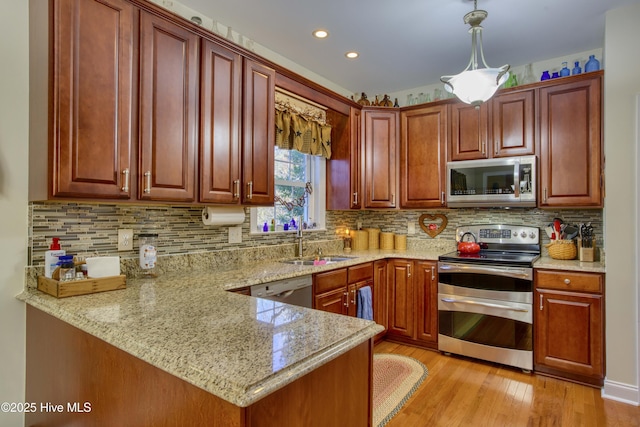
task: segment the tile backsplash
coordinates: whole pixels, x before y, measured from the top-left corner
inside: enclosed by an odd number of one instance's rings
[[[45,202],[34,202],[29,205],[29,266],[43,266],[44,255],[53,237],[59,237],[63,248],[69,253],[80,254],[119,255],[123,258],[136,258],[138,245],[137,234],[151,232],[158,233],[158,246],[161,255],[167,255],[294,244],[293,233],[250,234],[249,209],[245,209],[245,221],[242,226],[242,244],[228,244],[228,227],[209,227],[201,222],[201,207],[167,206],[143,206],[139,205]],[[315,230],[306,234],[305,239],[308,243],[336,240],[346,227],[354,230],[359,221],[363,227],[379,228],[383,231],[407,235],[408,223],[412,223],[416,233],[408,236],[409,244],[418,245],[437,243],[420,228],[418,221],[422,214],[444,214],[448,220],[448,225],[435,239],[452,241],[457,225],[492,223],[521,224],[543,228],[556,217],[572,224],[591,222],[594,227],[599,246],[603,248],[603,215],[601,210],[486,209],[451,209],[420,211],[407,210],[397,211],[328,211],[326,217],[326,230]],[[134,232],[134,251],[117,252],[117,233],[119,228],[131,228]],[[542,231],[542,244],[549,243],[546,234]]]

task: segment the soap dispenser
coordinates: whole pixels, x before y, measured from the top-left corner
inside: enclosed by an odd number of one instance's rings
[[[59,257],[65,255],[66,251],[61,249],[58,237],[54,237],[52,242],[48,251],[45,252],[45,277],[52,278],[53,272],[57,267]]]

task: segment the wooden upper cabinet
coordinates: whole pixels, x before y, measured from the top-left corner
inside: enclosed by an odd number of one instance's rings
[[[184,202],[192,202],[196,200],[196,165],[198,93],[199,37],[183,28],[155,15],[142,11],[140,17],[140,135],[138,183],[138,198],[145,200]]]
[[[202,43],[200,90],[200,202],[240,204],[241,182],[240,156],[241,150],[240,135],[241,125],[242,56],[208,40],[204,39]]]
[[[498,157],[535,155],[535,118],[534,89],[511,91],[495,95],[491,100],[491,106],[492,126],[491,130],[492,140],[490,157]]]
[[[603,207],[602,175],[603,167],[601,124],[602,116],[601,94],[602,88],[602,71],[594,73],[587,73],[568,82],[554,82],[539,89],[540,117],[540,188],[539,207]]]
[[[364,203],[364,208],[396,208],[397,181],[397,152],[398,134],[397,119],[399,114],[395,111],[387,111],[380,109],[364,109],[364,132],[363,139],[365,180],[364,181],[365,196]]]
[[[362,206],[362,199],[363,195],[362,186],[362,152],[361,148],[362,138],[362,115],[360,110],[352,108],[350,112],[350,153],[350,171],[349,175],[350,187],[350,208],[359,210]]]
[[[275,71],[257,62],[245,59],[244,64],[242,154],[242,204],[249,205],[274,205],[274,158],[275,136]]]
[[[52,65],[53,69],[51,98],[51,138],[52,162],[50,195],[54,197],[83,197],[117,199],[129,199],[131,195],[133,126],[132,121],[136,77],[134,71],[135,8],[124,0],[60,0],[53,3]]]
[[[489,158],[489,150],[487,146],[489,142],[489,114],[490,104],[482,103],[479,108],[463,103],[459,102],[454,104],[450,104],[450,134],[449,161]]]
[[[332,136],[331,159],[326,163],[327,179],[327,210],[360,209],[362,205],[361,176],[361,152],[360,148],[361,120],[361,109],[351,108],[349,116],[332,110],[327,110],[327,120],[332,124]]]
[[[448,138],[448,120],[447,105],[437,105],[414,110],[405,111],[401,113],[400,172],[400,183],[401,193],[400,208],[434,208],[443,207],[445,200],[446,149]]]

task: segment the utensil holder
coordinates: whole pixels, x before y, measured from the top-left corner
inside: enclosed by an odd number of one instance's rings
[[[577,239],[578,243],[578,256],[580,261],[591,262],[595,262],[596,242],[596,238],[588,239]]]

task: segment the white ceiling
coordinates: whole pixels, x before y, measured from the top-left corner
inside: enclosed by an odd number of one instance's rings
[[[462,16],[473,9],[473,0],[274,0],[178,0],[184,5],[238,32],[351,92],[392,93],[438,82],[440,76],[456,74],[466,68],[471,51],[471,38]],[[478,8],[488,11],[488,18],[483,22],[484,55],[489,66],[497,67],[507,63],[516,66],[603,47],[605,11],[640,0],[478,0]],[[327,39],[317,40],[310,34],[316,28],[324,28],[331,34]],[[343,56],[347,50],[357,50],[361,56],[355,60],[348,60]]]

